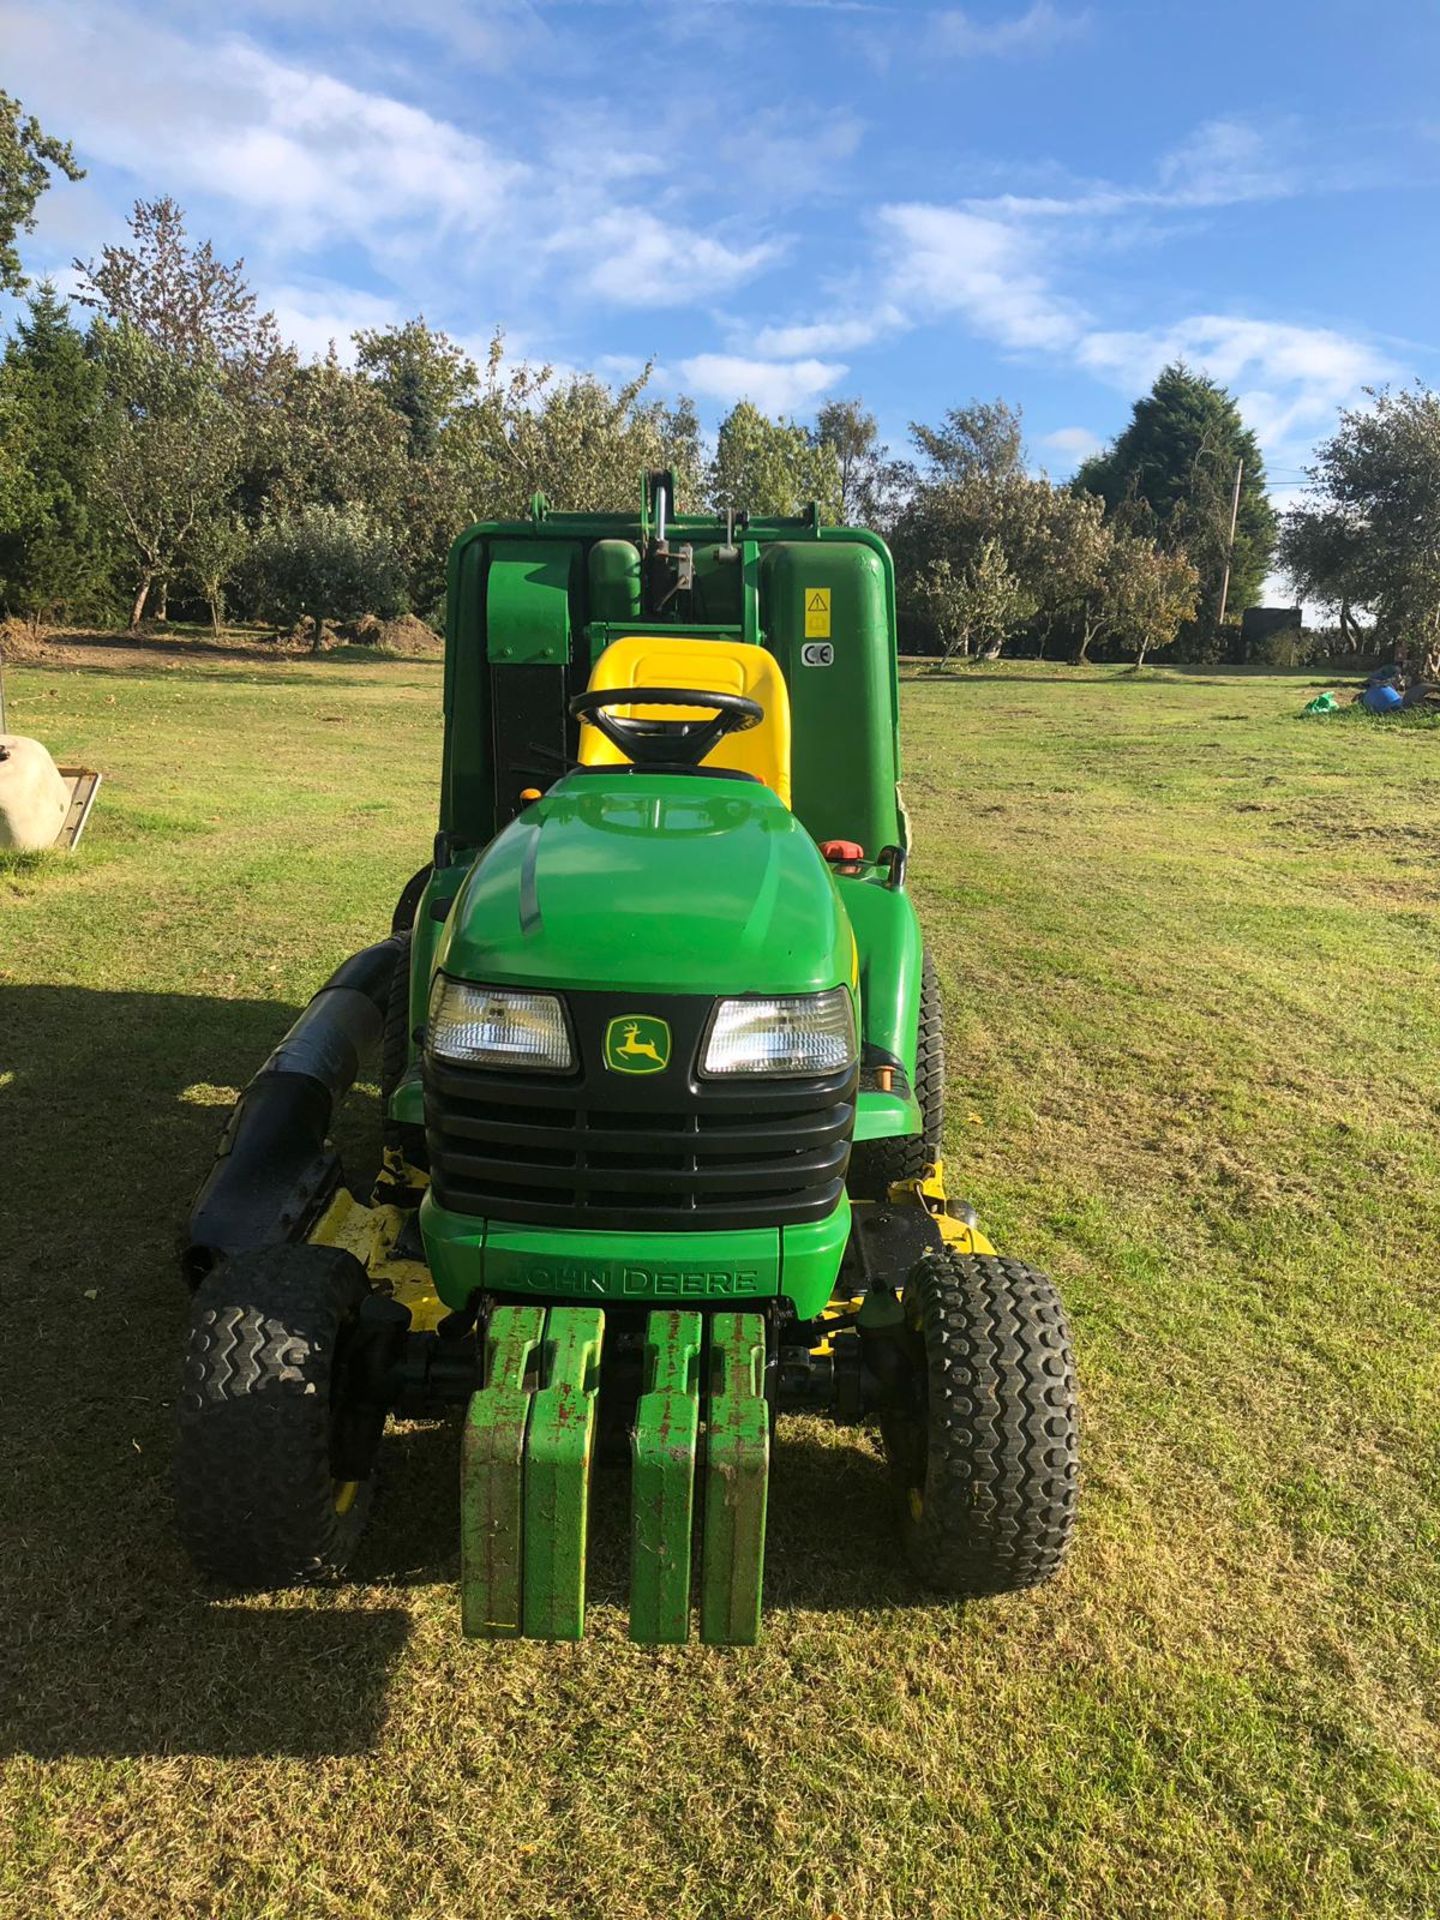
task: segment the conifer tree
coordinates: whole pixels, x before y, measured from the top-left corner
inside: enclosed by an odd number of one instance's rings
[[[1135,403],[1131,421],[1110,448],[1083,464],[1074,480],[1075,489],[1097,494],[1128,531],[1153,531],[1171,551],[1183,551],[1200,575],[1200,620],[1212,623],[1218,617],[1230,534],[1230,516],[1237,463],[1244,462],[1226,611],[1237,613],[1258,598],[1269,570],[1276,537],[1276,517],[1267,495],[1263,459],[1254,434],[1246,427],[1233,397],[1210,379],[1178,363],[1163,370],[1150,392]]]
[[[71,323],[66,305],[47,282],[38,289],[7,343],[0,367],[0,410],[4,416],[7,477],[0,479],[0,597],[8,610],[37,621],[61,611],[89,616],[105,598],[109,588],[106,531],[90,491],[94,466],[106,425],[103,375],[83,336]]]

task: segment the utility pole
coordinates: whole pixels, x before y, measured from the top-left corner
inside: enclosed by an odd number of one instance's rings
[[[1232,499],[1229,534],[1219,607],[1217,626],[1223,628],[1227,607],[1231,570],[1238,518],[1238,509],[1244,466],[1242,457],[1237,462]]]

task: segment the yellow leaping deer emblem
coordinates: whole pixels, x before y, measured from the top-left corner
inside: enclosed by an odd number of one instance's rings
[[[605,1063],[611,1070],[624,1073],[650,1073],[661,1071],[668,1065],[671,1052],[671,1034],[667,1023],[653,1015],[619,1016],[610,1022],[605,1036]]]

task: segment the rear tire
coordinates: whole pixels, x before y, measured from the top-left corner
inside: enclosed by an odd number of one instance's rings
[[[885,1200],[891,1183],[923,1178],[940,1153],[943,1131],[945,1073],[943,1011],[938,978],[928,951],[922,959],[916,1057],[915,1092],[922,1116],[921,1133],[858,1143],[853,1148],[847,1184],[852,1199]]]
[[[1047,1277],[1015,1260],[946,1251],[918,1261],[904,1291],[915,1369],[913,1404],[885,1421],[886,1448],[899,1491],[904,1545],[912,1568],[925,1584],[957,1596],[983,1596],[1030,1587],[1051,1578],[1062,1562],[1074,1524],[1078,1489],[1076,1386],[1068,1327],[1057,1292]]]
[[[314,1582],[344,1569],[367,1519],[373,1484],[369,1478],[342,1487],[331,1469],[337,1414],[345,1389],[347,1348],[369,1285],[358,1261],[339,1249],[297,1245],[272,1248],[223,1261],[202,1280],[194,1296],[185,1355],[175,1480],[179,1528],[184,1545],[201,1571],[237,1586],[263,1589]]]

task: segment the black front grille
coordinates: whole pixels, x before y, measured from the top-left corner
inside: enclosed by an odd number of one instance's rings
[[[434,1197],[450,1210],[525,1224],[662,1231],[760,1227],[819,1220],[834,1210],[843,1190],[854,1122],[855,1073],[803,1081],[710,1082],[693,1071],[712,999],[574,994],[566,996],[582,1060],[574,1076],[516,1075],[452,1066],[427,1058],[425,1070],[427,1140]],[[628,1013],[658,1014],[672,1026],[673,1052],[666,1072],[632,1076],[610,1072],[603,1064],[603,1035],[610,1018]]]

